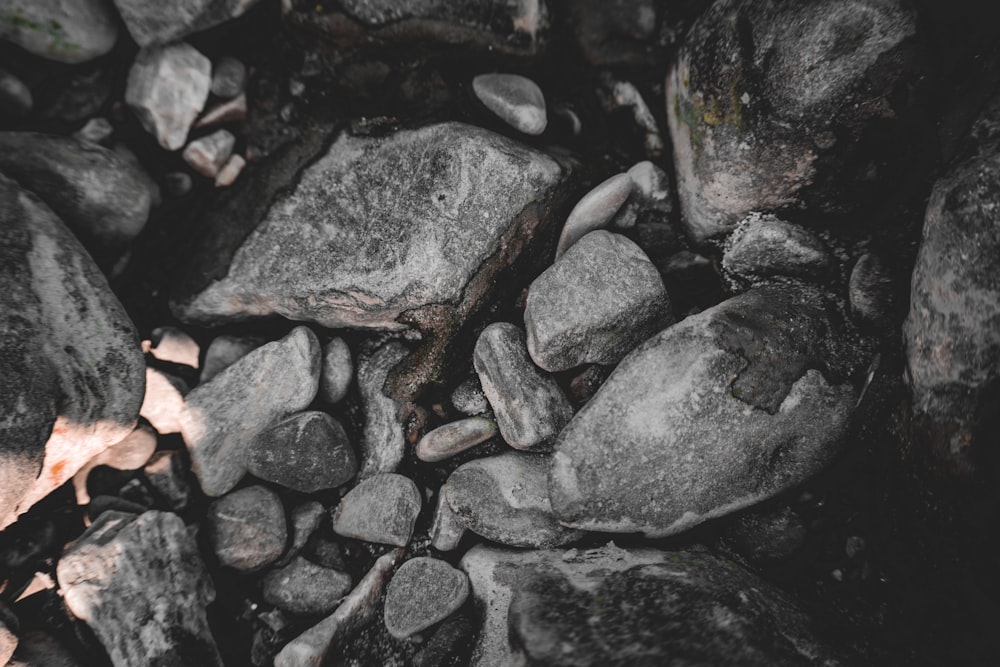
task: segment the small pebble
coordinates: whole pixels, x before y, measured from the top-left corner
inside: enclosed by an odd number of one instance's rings
[[[179,450],[165,450],[154,453],[144,468],[144,474],[149,484],[165,503],[167,508],[172,511],[180,511],[186,507],[190,497],[190,486],[187,479],[187,466],[184,460],[183,452]]]
[[[426,462],[435,462],[447,459],[471,448],[495,436],[498,432],[496,423],[492,420],[481,417],[470,417],[441,426],[424,435],[417,444],[416,453],[417,458]]]
[[[628,173],[620,173],[604,181],[584,196],[571,211],[562,230],[557,246],[556,259],[562,256],[570,246],[591,231],[606,227],[633,191],[633,181]]]
[[[183,158],[187,164],[200,174],[209,178],[215,178],[226,163],[232,153],[235,143],[235,137],[228,130],[218,130],[211,134],[193,141],[183,150]]]
[[[454,568],[444,561],[427,557],[417,557],[407,561],[397,570],[388,586],[384,608],[384,617],[386,628],[395,639],[404,640],[446,618],[462,606],[469,595],[469,583],[466,574]]]
[[[235,97],[219,104],[207,110],[195,124],[194,127],[199,128],[233,122],[241,122],[246,119],[248,110],[246,95],[242,93]]]
[[[102,117],[97,117],[89,119],[86,124],[72,135],[77,139],[95,144],[107,146],[110,142],[114,129],[109,120]]]
[[[271,571],[264,578],[262,588],[263,596],[266,602],[288,612],[298,614],[323,614],[328,613],[335,608],[340,600],[351,589],[351,579],[348,574],[314,564],[301,557],[296,557],[290,564]]]
[[[152,331],[150,341],[143,341],[143,351],[151,353],[153,357],[159,360],[188,366],[197,369],[199,365],[200,348],[198,344],[192,337],[182,330],[175,327],[157,327]]]
[[[490,405],[481,387],[478,377],[472,377],[459,384],[450,396],[451,403],[456,410],[468,416],[484,415],[490,412]]]
[[[185,404],[185,396],[189,391],[187,384],[181,379],[152,367],[147,367],[146,372],[146,382],[144,399],[140,409],[140,415],[148,421],[158,433],[165,435],[180,432],[181,428],[181,420]]]
[[[528,135],[538,135],[544,132],[547,122],[545,99],[541,89],[531,80],[523,76],[511,74],[482,74],[473,78],[473,90],[481,102],[491,111],[514,128]]]
[[[215,64],[212,75],[211,86],[212,94],[222,99],[229,99],[235,97],[244,91],[247,78],[247,68],[239,59],[227,56],[220,59]]]
[[[309,501],[295,507],[291,513],[292,533],[292,542],[283,556],[275,565],[280,567],[286,565],[301,552],[318,528],[325,513],[325,509],[322,504],[317,501]]]
[[[230,493],[210,504],[206,517],[206,525],[209,542],[221,565],[230,567],[243,572],[255,571],[277,560],[284,550],[287,536],[285,513],[280,498],[270,489],[259,485],[244,488]]]
[[[326,343],[323,349],[320,388],[320,396],[326,401],[332,404],[338,403],[346,396],[354,374],[354,367],[350,349],[345,341],[341,338],[335,338]]]
[[[457,548],[466,531],[465,525],[452,509],[450,504],[447,500],[446,487],[442,486],[439,491],[438,499],[430,532],[431,544],[433,548],[443,552],[451,551]]]
[[[405,547],[411,538],[414,525],[421,506],[421,496],[415,484],[409,478],[393,473],[384,473],[375,475],[361,482],[343,497],[333,513],[333,530],[339,535],[376,543]]]
[[[85,505],[89,503],[90,499],[87,489],[87,479],[91,471],[98,466],[105,465],[120,470],[135,470],[144,466],[156,449],[157,442],[155,431],[144,425],[139,425],[122,441],[110,447],[88,461],[72,478],[78,505]]]
[[[204,362],[199,381],[203,384],[209,381],[220,372],[253,350],[262,345],[266,341],[256,337],[221,335],[212,340],[206,351]]]
[[[239,176],[246,165],[246,160],[238,154],[233,154],[226,162],[220,170],[215,179],[214,187],[228,187],[232,185]]]
[[[255,437],[245,452],[247,470],[258,478],[303,493],[310,493],[343,485],[353,477],[358,467],[354,451],[340,422],[324,412],[308,411],[295,414],[282,419]]]
[[[7,116],[13,118],[22,118],[27,116],[31,113],[34,103],[32,94],[29,88],[19,77],[4,69],[0,69],[0,116]],[[0,665],[5,664],[0,660]]]

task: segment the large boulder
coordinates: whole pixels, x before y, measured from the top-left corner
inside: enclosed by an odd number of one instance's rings
[[[109,52],[115,45],[118,35],[118,22],[113,8],[108,0],[76,0],[69,2],[62,0],[0,0],[0,40],[11,42],[33,54],[54,61],[73,64],[86,62]]]
[[[779,284],[756,288],[663,330],[624,359],[596,394],[561,432],[555,447],[549,485],[553,510],[565,525],[583,529],[614,532],[640,531],[653,536],[669,535],[771,497],[817,473],[837,454],[847,432],[858,392],[847,380],[863,356],[849,346],[840,309],[812,287]]]
[[[56,215],[36,197],[0,175],[0,273],[4,287],[0,305],[0,457],[0,529],[12,523],[19,514],[71,478],[90,459],[132,433],[144,395],[145,364],[134,327],[91,258]]]
[[[426,341],[389,379],[398,397],[418,392],[426,380],[440,374],[456,335],[504,284],[504,271],[540,260],[560,199],[560,187],[569,170],[544,154],[486,130],[458,123],[444,123],[375,138],[342,133],[327,150],[321,151],[322,137],[317,131],[258,176],[243,179],[245,187],[224,198],[207,215],[210,236],[173,303],[176,314],[186,321],[209,324],[273,315],[335,327],[419,332]],[[315,157],[291,188],[278,192],[279,186],[291,181],[311,155]]]

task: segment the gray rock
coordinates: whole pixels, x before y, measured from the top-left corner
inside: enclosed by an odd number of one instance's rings
[[[509,452],[500,455],[473,460],[460,466],[451,474],[442,490],[451,508],[468,529],[490,540],[509,546],[540,548],[560,546],[581,538],[584,533],[560,525],[552,511],[546,477],[550,463],[549,457],[517,452]]]
[[[489,402],[482,390],[478,377],[474,376],[464,381],[456,387],[450,396],[451,403],[456,410],[468,416],[483,415],[492,411]]]
[[[351,578],[348,574],[314,564],[298,556],[286,566],[271,571],[264,578],[262,588],[264,600],[282,610],[298,614],[326,614],[334,609],[342,597],[351,590]]]
[[[304,493],[310,493],[343,485],[353,477],[357,469],[354,451],[341,424],[328,414],[316,411],[308,411],[294,414],[282,419],[255,437],[245,452],[247,470],[258,478]]]
[[[476,343],[473,360],[484,391],[493,409],[500,432],[506,442],[515,448],[525,450],[548,450],[555,437],[572,417],[572,407],[554,379],[541,371],[532,363],[528,355],[524,333],[515,325],[507,323],[493,323],[483,331]]]
[[[166,4],[152,0],[113,0],[130,34],[140,47],[162,44],[178,40],[190,34],[198,32],[240,16],[260,0],[179,0]]]
[[[211,90],[212,94],[222,99],[231,99],[236,97],[244,91],[247,79],[247,67],[239,60],[232,57],[223,57],[215,64],[212,75]]]
[[[235,136],[227,130],[222,129],[193,141],[186,146],[182,154],[183,159],[190,167],[203,176],[214,179],[228,160],[235,145]]]
[[[765,563],[781,560],[790,556],[804,545],[807,534],[806,527],[796,513],[786,506],[777,509],[747,512],[736,519],[723,531],[723,540],[749,561],[756,563]]]
[[[309,540],[318,528],[326,511],[322,504],[317,501],[309,501],[295,507],[291,514],[291,532],[292,536],[291,543],[280,560],[274,564],[278,567],[283,567],[289,564],[306,546]]]
[[[72,136],[79,141],[85,141],[107,147],[111,144],[111,140],[114,133],[114,128],[108,118],[98,117],[90,119],[78,130]]]
[[[306,327],[298,327],[281,340],[263,345],[235,362],[207,383],[198,386],[187,396],[181,419],[181,433],[191,455],[192,468],[204,492],[210,496],[219,496],[233,488],[246,472],[245,451],[255,437],[273,424],[275,420],[304,409],[312,402],[318,387],[319,365],[319,343],[314,334]]]
[[[118,36],[118,22],[113,10],[105,0],[80,0],[67,3],[60,0],[33,0],[29,3],[16,0],[0,0],[0,39],[15,44],[35,55],[58,62],[74,64],[88,61],[108,53],[114,46]]]
[[[626,201],[614,215],[611,225],[621,229],[630,229],[642,224],[648,227],[668,226],[673,209],[672,198],[672,188],[668,174],[662,169],[646,159],[634,165],[627,172],[633,185],[631,193]],[[640,240],[643,235],[640,230]]]
[[[829,277],[832,266],[832,259],[824,244],[810,232],[799,226],[783,221],[772,215],[752,214],[738,225],[727,241],[722,260],[722,267],[729,274],[739,280],[752,281],[774,276],[787,276],[817,280]]]
[[[170,151],[178,150],[186,144],[189,129],[203,109],[208,96],[211,80],[211,63],[206,57],[186,43],[178,43],[169,46],[150,48],[140,51],[129,72],[125,95],[126,103],[138,117],[144,128],[154,136],[162,147]]]
[[[8,525],[31,506],[70,479],[90,459],[127,436],[135,426],[143,394],[144,363],[134,327],[95,264],[60,220],[36,197],[0,175],[0,281],[4,286],[0,309],[0,419],[0,530]]]
[[[342,338],[333,338],[324,346],[323,351],[320,385],[320,395],[322,399],[332,404],[338,403],[345,398],[354,375],[354,366],[350,348]]]
[[[184,509],[187,505],[190,495],[190,487],[186,475],[188,467],[184,461],[182,452],[178,450],[163,450],[153,454],[144,468],[144,474],[150,486],[170,510],[177,511]]]
[[[332,515],[334,532],[344,536],[376,543],[405,547],[411,538],[414,525],[421,506],[421,495],[415,484],[409,478],[393,473],[377,474],[362,481],[344,496]]]
[[[471,417],[446,424],[427,433],[418,441],[415,452],[418,459],[427,462],[435,462],[447,459],[486,441],[495,436],[498,432],[496,424],[493,420],[481,417]]]
[[[287,530],[284,508],[278,495],[266,487],[257,485],[243,488],[228,494],[211,503],[206,514],[206,526],[209,542],[221,565],[246,573],[258,570],[276,561],[283,553],[287,538]]]
[[[858,140],[866,130],[897,115],[893,101],[904,98],[895,94],[920,67],[911,67],[913,58],[908,41],[916,32],[915,14],[895,0],[866,0],[849,6],[833,0],[804,4],[759,0],[719,0],[698,18],[688,32],[667,79],[666,103],[683,221],[689,234],[699,240],[727,231],[751,212],[794,207],[821,214],[846,214],[865,206],[872,196],[884,196],[884,185],[892,176],[891,168],[871,179],[870,161],[859,152],[871,149],[870,142]]]
[[[120,251],[140,233],[146,224],[151,204],[151,196],[141,176],[120,156],[106,148],[67,137],[28,132],[0,132],[0,170],[40,197],[73,230],[86,246],[101,250]]]
[[[453,550],[457,548],[466,531],[465,524],[454,511],[447,499],[446,487],[442,486],[439,490],[433,519],[430,531],[431,545],[434,549],[444,552]]]
[[[464,572],[457,570],[444,561],[427,557],[417,557],[404,562],[393,576],[387,590],[384,611],[385,626],[395,639],[404,640],[432,626],[451,615],[463,605],[469,594],[468,578]]]
[[[226,335],[220,335],[212,340],[206,351],[199,382],[206,383],[215,377],[218,373],[263,344],[263,340],[255,337]]]
[[[21,638],[12,660],[6,663],[6,667],[83,667],[79,661],[64,647],[56,637],[41,631],[28,631]]]
[[[534,242],[552,228],[551,210],[564,194],[559,186],[569,171],[546,155],[488,131],[459,123],[447,123],[376,137],[356,137],[344,132],[323,153],[322,132],[307,135],[301,144],[237,189],[206,213],[206,233],[215,251],[194,258],[171,305],[182,320],[213,325],[242,318],[272,315],[314,322],[329,328],[347,327],[420,332],[424,342],[390,380],[394,396],[411,397],[444,371],[456,337],[503,286],[496,276],[504,269],[536,263],[545,244]],[[278,193],[274,180],[297,182],[292,189]]]
[[[514,74],[493,73],[477,75],[472,82],[473,92],[486,107],[514,129],[529,135],[538,135],[543,133],[547,124],[546,108],[544,95],[536,83],[527,77]]]
[[[357,379],[365,421],[361,447],[361,459],[358,475],[361,480],[380,473],[394,472],[402,460],[405,451],[404,424],[406,405],[386,395],[383,388],[390,373],[407,355],[407,349],[399,342],[390,342],[371,353],[362,354],[358,360]]]
[[[612,532],[640,531],[652,536],[670,535],[769,498],[817,473],[836,455],[846,435],[858,392],[851,385],[836,378],[847,377],[868,359],[848,346],[839,312],[823,294],[807,286],[778,285],[753,289],[670,327],[646,342],[622,361],[598,392],[563,430],[556,445],[549,485],[552,507],[562,523],[578,528]]]
[[[19,77],[4,69],[0,68],[0,116],[6,116],[16,118],[21,118],[29,116],[34,106],[33,96],[29,88]]]
[[[614,365],[639,344],[674,321],[668,296],[659,272],[637,245],[625,237],[602,230],[587,234],[530,285],[524,316],[529,354],[536,365],[550,372],[562,371],[587,363]]]
[[[560,257],[576,242],[591,231],[607,226],[632,193],[635,184],[632,179],[626,172],[611,177],[597,186],[581,199],[570,213],[562,230],[557,247],[556,258]]]
[[[85,464],[73,477],[73,484],[78,505],[85,505],[89,503],[90,499],[87,488],[87,480],[90,473],[96,466],[107,466],[119,470],[135,470],[144,466],[155,450],[157,445],[156,434],[148,426],[140,425],[127,436],[119,442],[104,450]]]
[[[228,187],[232,185],[242,172],[246,164],[246,160],[241,156],[237,154],[232,154],[219,171],[214,182],[215,187]]]
[[[157,432],[164,435],[181,432],[182,421],[185,405],[184,397],[190,391],[187,385],[182,379],[149,366],[146,370],[146,388],[143,402],[140,408],[140,415],[149,422]]]
[[[136,517],[115,512],[105,513],[70,547],[58,562],[56,573],[67,607],[73,615],[87,623],[101,642],[116,667],[150,664],[175,664],[180,655],[185,663],[221,667],[222,663],[207,621],[206,608],[216,597],[212,582],[200,558],[196,544],[179,517],[170,513],[151,511]]]
[[[849,297],[852,316],[860,323],[876,330],[886,330],[891,328],[896,309],[892,278],[887,268],[879,257],[872,253],[864,253],[857,261],[852,269],[849,281]]]

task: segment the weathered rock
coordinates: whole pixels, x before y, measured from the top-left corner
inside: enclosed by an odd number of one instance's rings
[[[823,242],[803,228],[781,220],[771,215],[753,214],[739,224],[728,239],[722,261],[722,268],[735,278],[745,281],[752,281],[774,276],[788,276],[806,279],[821,279],[829,276],[833,261]]]
[[[852,269],[849,281],[849,299],[852,316],[860,323],[874,329],[884,331],[891,328],[896,309],[892,277],[881,259],[873,253],[864,253],[857,261]]]
[[[150,194],[140,175],[118,154],[100,146],[67,137],[28,132],[0,132],[0,170],[36,194],[67,224],[90,249],[120,251],[139,234],[146,224],[151,204]]]
[[[258,478],[304,493],[310,493],[343,485],[353,477],[357,469],[354,451],[341,424],[328,414],[316,411],[308,411],[294,414],[281,420],[255,437],[245,453],[247,470]]]
[[[114,46],[118,36],[118,25],[116,17],[109,4],[103,0],[81,0],[67,3],[60,0],[34,0],[30,2],[19,2],[15,0],[0,0],[0,40],[11,42],[33,54],[54,61],[73,64],[86,62],[109,52]]]
[[[455,513],[447,499],[446,487],[442,486],[439,490],[435,511],[430,531],[431,546],[439,551],[451,551],[457,548],[466,531],[465,523]]]
[[[312,321],[329,328],[347,327],[420,332],[424,342],[390,380],[394,396],[410,397],[442,373],[458,334],[501,288],[500,273],[536,262],[553,219],[550,212],[564,194],[559,186],[569,171],[546,155],[485,130],[457,123],[447,123],[376,137],[357,137],[344,132],[322,153],[323,132],[308,134],[300,144],[235,190],[206,213],[207,242],[215,251],[196,255],[171,305],[183,320],[207,324],[275,314],[294,320]],[[279,195],[275,181],[298,183]]]
[[[341,598],[351,590],[351,578],[348,574],[314,564],[298,556],[289,565],[270,571],[263,581],[263,598],[269,603],[285,611],[300,614],[324,614],[334,610]]]
[[[109,512],[102,515],[60,559],[56,571],[66,604],[73,615],[87,623],[98,637],[116,667],[151,664],[194,664],[221,667],[222,662],[207,622],[206,606],[214,600],[215,590],[198,553],[197,546],[178,516],[170,513],[151,511],[138,516]]]
[[[587,234],[530,285],[524,316],[529,354],[535,364],[550,372],[566,370],[587,363],[614,365],[639,344],[673,322],[669,298],[659,273],[640,248],[626,237],[602,230]]]
[[[322,504],[317,501],[309,501],[295,507],[291,514],[291,530],[292,538],[291,543],[280,560],[274,564],[278,567],[283,567],[291,562],[306,546],[309,540],[319,526],[326,511]]]
[[[339,403],[346,396],[354,375],[354,366],[350,348],[342,338],[334,338],[324,345],[323,352],[320,385],[320,397],[332,404]]]
[[[144,363],[134,327],[94,263],[66,227],[40,200],[0,175],[0,282],[4,285],[0,318],[0,421],[0,530],[14,521],[19,514],[71,478],[90,459],[128,435],[135,426],[143,394]]]
[[[165,434],[180,433],[185,404],[184,396],[190,391],[187,385],[182,379],[149,366],[146,370],[146,389],[143,402],[140,408],[140,415],[149,422],[158,433]]]
[[[724,530],[723,539],[748,560],[755,563],[762,563],[779,560],[789,557],[802,547],[806,539],[806,528],[801,519],[787,505],[776,509],[761,511],[750,511],[737,518]]]
[[[544,95],[536,83],[526,77],[514,74],[493,74],[480,74],[474,78],[472,84],[474,93],[485,106],[502,120],[515,129],[528,135],[538,135],[543,133],[547,124],[546,108]]]
[[[451,474],[442,490],[451,508],[468,529],[488,539],[508,546],[546,548],[563,545],[583,537],[583,532],[561,526],[553,513],[549,498],[547,478],[550,457],[514,452],[509,452],[501,455],[473,460],[460,466]]]
[[[407,561],[397,570],[388,586],[384,609],[385,625],[391,635],[397,639],[403,640],[432,626],[449,616],[463,605],[469,594],[469,583],[466,574],[452,567],[444,561],[427,557],[417,557]]]
[[[218,373],[263,344],[264,340],[254,337],[227,335],[220,335],[212,340],[206,351],[199,381],[203,384],[215,377]]]
[[[493,420],[480,417],[471,417],[449,423],[435,429],[424,435],[417,444],[415,453],[418,459],[427,462],[435,462],[447,459],[488,440],[497,434],[497,426]]]
[[[211,90],[212,94],[222,99],[227,99],[235,98],[243,92],[247,81],[247,67],[239,60],[232,57],[223,57],[215,64],[212,75]]]
[[[135,470],[144,466],[155,450],[157,444],[155,431],[144,425],[140,425],[121,441],[104,450],[89,461],[73,476],[73,484],[78,505],[85,505],[89,503],[90,499],[87,488],[87,479],[91,470],[98,466],[105,465],[120,470]]]
[[[12,660],[6,663],[6,667],[84,667],[60,642],[55,636],[39,631],[31,631],[26,633],[21,638]]]
[[[358,362],[357,379],[365,421],[361,449],[361,459],[358,474],[360,480],[377,474],[394,472],[402,460],[405,451],[404,424],[406,405],[386,395],[383,389],[391,370],[406,357],[407,349],[399,342],[390,342],[371,353],[361,355]]]
[[[235,136],[227,130],[218,130],[211,134],[192,141],[183,151],[182,156],[186,163],[203,176],[214,179],[228,160],[235,145]]]
[[[896,115],[903,97],[896,93],[911,82],[913,54],[908,41],[916,32],[915,15],[895,0],[869,0],[849,5],[831,0],[804,5],[768,0],[719,0],[703,13],[690,29],[667,79],[666,101],[683,222],[691,236],[701,240],[731,229],[751,212],[802,206],[814,213],[845,214],[864,206],[892,178],[892,169],[884,169],[872,180],[866,152],[877,146],[875,158],[884,161],[891,153],[884,142],[858,141],[877,122],[881,137],[891,136],[884,123]]]
[[[259,0],[179,0],[166,4],[152,0],[113,0],[130,34],[140,47],[163,44],[178,40],[190,34],[198,32],[240,16],[255,4]]]
[[[540,371],[531,361],[528,355],[524,333],[515,325],[507,323],[493,323],[483,331],[476,343],[473,360],[484,391],[493,409],[498,427],[505,441],[513,447],[524,450],[547,450],[554,438],[572,417],[572,407],[554,379]]]
[[[246,472],[244,452],[257,435],[272,425],[275,420],[304,409],[312,402],[318,387],[319,365],[319,343],[314,334],[306,327],[298,327],[281,340],[263,345],[233,363],[207,383],[198,386],[188,394],[181,418],[181,433],[191,455],[192,468],[204,492],[210,496],[219,496],[233,488]]]
[[[848,346],[836,306],[813,287],[778,285],[753,289],[663,330],[624,359],[598,392],[562,431],[555,449],[549,487],[554,512],[564,524],[579,528],[613,532],[641,531],[654,536],[669,535],[771,497],[819,471],[836,455],[847,432],[858,392],[842,379],[868,361]]]
[[[572,210],[563,227],[557,247],[556,258],[560,257],[576,242],[590,232],[606,226],[614,217],[633,191],[634,182],[626,172],[611,177],[597,186],[581,199]]]
[[[144,468],[144,474],[150,486],[153,490],[164,502],[171,511],[179,511],[186,507],[190,496],[190,488],[186,476],[188,469],[180,450],[165,450],[154,453]]]
[[[30,89],[19,77],[4,69],[0,68],[0,116],[6,116],[16,118],[23,118],[30,114],[34,105],[33,97]]]
[[[215,501],[209,506],[206,516],[206,527],[211,547],[222,565],[244,572],[256,571],[277,560],[284,550],[287,538],[286,520],[283,506],[277,494],[265,487],[257,485],[243,488],[228,494]]]
[[[450,398],[453,407],[463,414],[470,416],[484,415],[492,410],[488,401],[482,390],[478,377],[474,376],[464,381],[451,393]]]
[[[184,365],[197,369],[199,365],[200,349],[198,343],[188,334],[182,330],[175,327],[167,326],[153,329],[148,345],[148,351],[158,360]],[[144,341],[144,350],[148,342]]]
[[[345,495],[332,515],[334,533],[366,541],[403,547],[408,544],[421,506],[421,495],[415,484],[409,478],[393,473],[377,474],[361,482]]]
[[[168,46],[151,48],[140,51],[129,72],[124,100],[137,116],[145,129],[152,134],[163,148],[172,151],[182,148],[186,143],[188,132],[194,121],[203,109],[208,96],[211,80],[211,63],[206,57],[185,42]]]
[[[232,185],[242,172],[246,164],[246,160],[238,154],[235,154],[230,156],[219,172],[215,179],[215,187],[228,187]]]

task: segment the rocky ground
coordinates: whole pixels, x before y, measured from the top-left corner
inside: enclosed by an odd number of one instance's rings
[[[384,665],[995,664],[1000,660],[997,555],[1000,338],[1000,28],[983,3],[886,0],[633,0],[299,1],[0,0],[0,534],[0,665]]]

